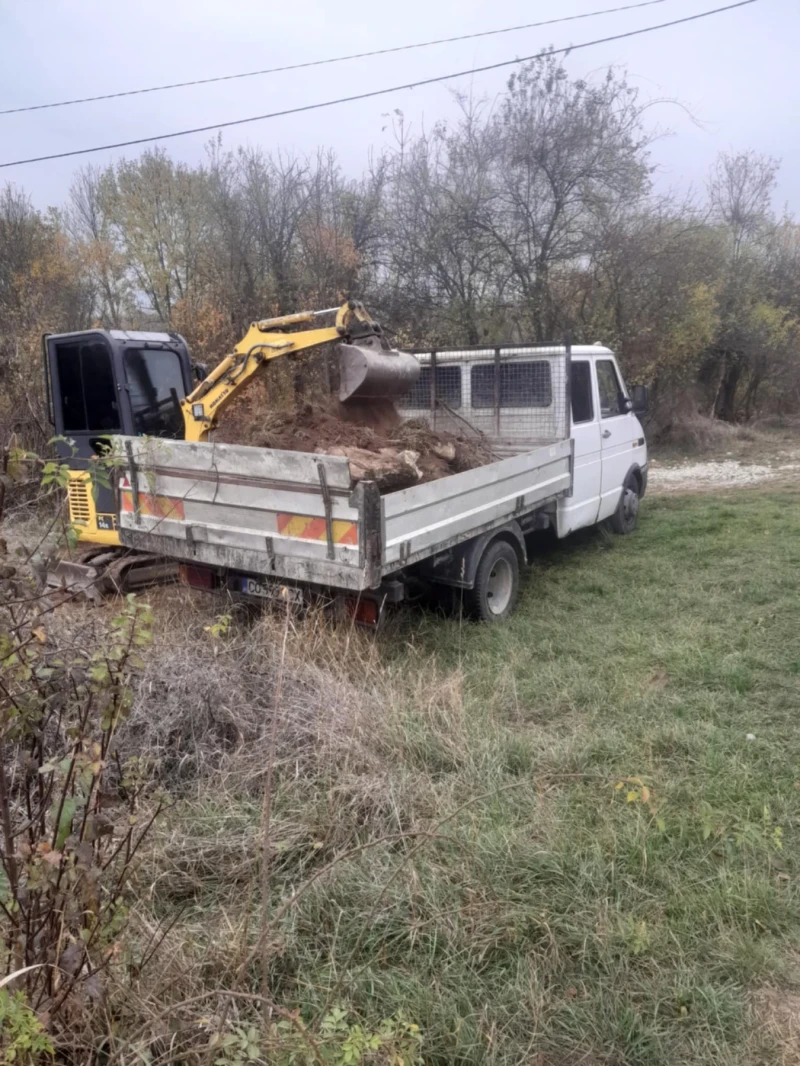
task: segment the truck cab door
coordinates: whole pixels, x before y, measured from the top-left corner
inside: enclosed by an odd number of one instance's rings
[[[623,389],[620,376],[613,358],[596,359],[596,367],[600,420],[602,460],[601,493],[600,507],[597,521],[601,521],[611,516],[617,508],[624,481],[634,460],[633,446],[638,435],[638,422],[630,412],[630,403]]]
[[[570,385],[572,436],[574,448],[573,483],[573,496],[560,499],[557,514],[558,536],[562,537],[573,531],[596,523],[600,503],[601,481],[601,445],[599,417],[596,403],[591,360],[573,357],[570,362]]]

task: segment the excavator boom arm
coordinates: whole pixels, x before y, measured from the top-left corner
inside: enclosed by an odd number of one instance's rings
[[[254,322],[235,348],[182,402],[185,425],[185,440],[204,441],[223,410],[254,378],[266,363],[281,356],[297,353],[319,345],[335,342],[354,335],[380,336],[380,329],[359,302],[349,301],[340,307],[314,312],[305,312]],[[322,315],[330,314],[336,310],[336,325],[291,332],[282,332],[288,327],[314,323]]]

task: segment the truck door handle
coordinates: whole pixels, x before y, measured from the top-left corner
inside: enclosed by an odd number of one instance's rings
[[[611,431],[607,429],[604,429],[602,433],[602,437],[605,438],[609,438],[611,435]]]

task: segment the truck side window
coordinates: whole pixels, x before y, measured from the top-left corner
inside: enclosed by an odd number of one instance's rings
[[[598,360],[596,364],[601,414],[602,419],[617,416],[623,413],[622,403],[624,396],[614,364],[611,360]]]
[[[96,341],[58,345],[56,358],[64,432],[86,432],[105,433],[116,432],[120,429],[117,396],[110,354],[103,342]]]
[[[460,365],[436,365],[436,397],[451,408],[460,408],[462,403],[462,369]],[[408,395],[403,398],[399,405],[403,408],[414,409],[424,409],[430,407],[430,400],[431,370],[430,366],[422,366],[419,376]]]
[[[572,361],[571,366],[570,391],[573,423],[591,422],[594,416],[591,376],[591,367],[589,361]]]

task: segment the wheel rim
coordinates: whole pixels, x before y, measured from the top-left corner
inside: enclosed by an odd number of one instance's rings
[[[513,593],[514,577],[512,566],[508,560],[500,558],[496,560],[487,579],[486,592],[486,599],[488,610],[495,615],[500,615],[505,611],[509,604]]]
[[[629,488],[625,490],[623,498],[623,516],[625,523],[629,525],[635,521],[637,517],[639,508],[639,495],[633,490]]]

